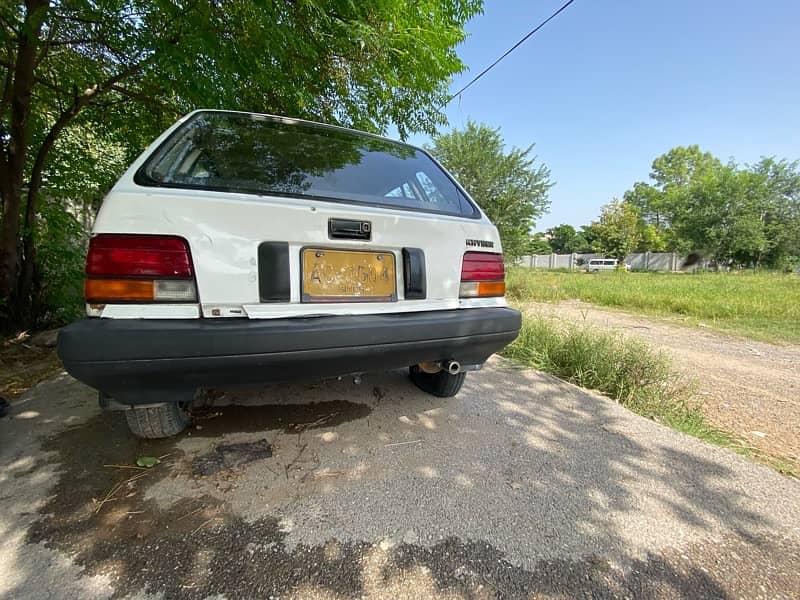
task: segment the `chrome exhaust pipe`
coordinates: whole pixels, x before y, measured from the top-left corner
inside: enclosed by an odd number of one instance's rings
[[[459,362],[452,360],[445,362],[443,366],[444,368],[449,374],[454,375],[458,374],[461,370],[461,366]]]

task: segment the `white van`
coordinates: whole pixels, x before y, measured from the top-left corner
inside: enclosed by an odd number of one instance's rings
[[[591,273],[596,273],[602,271],[613,271],[617,269],[619,262],[617,259],[600,258],[594,258],[589,261],[585,267],[585,271]],[[624,265],[625,270],[629,269],[628,264]]]

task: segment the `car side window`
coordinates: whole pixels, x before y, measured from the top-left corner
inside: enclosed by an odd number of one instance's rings
[[[410,185],[406,182],[391,190],[385,194],[385,197],[406,198],[413,199],[417,199]]]
[[[455,204],[453,202],[449,202],[426,173],[420,170],[416,175],[417,180],[428,201],[441,207]],[[452,207],[457,209],[457,204]]]

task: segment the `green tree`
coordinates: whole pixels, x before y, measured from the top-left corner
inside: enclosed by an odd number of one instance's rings
[[[759,267],[764,261],[769,266],[780,267],[788,257],[798,252],[797,237],[800,207],[800,178],[793,163],[776,163],[770,159],[766,159],[754,167],[740,170],[733,162],[719,171],[716,177],[705,179],[692,190],[689,212],[680,223],[685,235],[703,247],[716,259]]]
[[[31,298],[31,312],[38,317],[40,324],[57,324],[77,317],[83,312],[83,292],[82,287],[85,251],[91,226],[104,194],[127,165],[126,150],[112,139],[95,133],[86,127],[76,126],[67,129],[54,146],[43,176],[44,187],[38,205],[38,217],[35,235],[37,276],[40,282]]]
[[[647,183],[641,182],[636,182],[632,190],[629,190],[624,193],[623,200],[632,205],[637,209],[643,221],[647,225],[653,225],[656,229],[660,230],[668,225],[665,213],[665,207],[663,203],[664,197],[663,191]]]
[[[639,210],[642,220],[642,240],[637,249],[655,251],[663,249],[682,252],[698,251],[716,260],[757,266],[764,264],[773,267],[785,266],[798,251],[798,200],[800,196],[800,176],[797,163],[765,158],[755,165],[743,169],[732,162],[724,166],[717,158],[695,146],[676,147],[654,160],[650,175],[652,183],[637,182],[624,196],[624,201]]]
[[[786,269],[800,253],[800,174],[797,162],[765,158],[754,165],[742,168],[732,161],[726,165],[697,146],[676,147],[654,160],[651,173],[652,184],[639,182],[624,195],[625,202],[638,210],[642,219],[642,239],[637,249],[656,251],[662,248],[674,251],[698,251],[717,261]]]
[[[586,252],[589,252],[593,250],[599,237],[599,233],[598,224],[594,222],[587,225],[583,225],[580,230],[580,234],[586,241],[588,245]]]
[[[621,261],[637,247],[641,240],[642,232],[638,210],[630,204],[614,198],[612,202],[602,207],[600,217],[596,227],[598,237],[595,241],[595,247],[596,251],[617,259]]]
[[[646,224],[642,221],[640,224],[640,242],[636,248],[636,252],[664,252],[667,248],[667,242],[661,230],[654,224]]]
[[[770,157],[763,159],[749,168],[761,183],[758,187],[759,201],[758,211],[767,242],[763,258],[765,264],[771,268],[785,269],[789,268],[800,259],[800,162],[796,161],[791,162]],[[756,267],[759,261],[754,261]]]
[[[543,233],[539,232],[534,234],[529,238],[529,242],[524,255],[541,255],[554,253],[549,241],[545,237]]]
[[[682,192],[690,187],[692,183],[717,171],[724,165],[710,153],[702,151],[698,145],[675,147],[665,154],[658,157],[653,162],[650,176],[654,181],[658,189],[667,193],[671,191]]]
[[[525,149],[513,148],[507,152],[499,129],[469,121],[465,129],[434,136],[433,145],[429,150],[459,181],[493,221],[499,230],[504,252],[507,258],[514,259],[525,254],[529,244],[531,230],[535,224],[535,220],[549,207],[548,192],[552,184],[549,168],[541,164],[536,165],[536,157],[532,156],[533,144]]]
[[[308,0],[301,2],[253,2],[249,0],[105,0],[66,2],[51,0],[0,2],[0,197],[3,206],[0,227],[0,303],[4,304],[6,328],[14,319],[26,325],[32,320],[32,299],[41,283],[36,258],[41,195],[48,169],[68,172],[71,160],[55,167],[53,151],[65,131],[84,126],[96,135],[122,145],[128,159],[177,116],[197,107],[243,109],[317,119],[381,132],[394,123],[402,137],[415,130],[430,133],[446,122],[441,107],[447,98],[449,77],[465,69],[454,49],[465,38],[464,23],[482,10],[482,0],[388,0],[378,3],[337,0]]]
[[[695,243],[680,236],[680,228],[675,228],[675,223],[687,215],[691,204],[690,191],[701,181],[717,175],[722,167],[721,162],[708,152],[704,152],[696,145],[676,147],[653,160],[650,176],[653,183],[637,182],[623,197],[624,201],[636,208],[641,216],[643,226],[654,226],[648,231],[642,230],[643,240],[641,249],[655,251],[663,246],[663,250],[684,251],[695,249]]]
[[[562,224],[547,230],[546,234],[549,236],[550,244],[554,253],[565,254],[587,252],[591,250],[591,246],[582,233],[577,232],[574,227],[568,224]]]

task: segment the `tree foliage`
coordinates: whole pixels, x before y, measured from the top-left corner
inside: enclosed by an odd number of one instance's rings
[[[741,167],[733,162],[725,164],[696,146],[674,148],[654,161],[651,173],[652,184],[640,182],[624,195],[624,201],[639,210],[644,224],[655,229],[643,237],[663,241],[663,247],[679,252],[697,251],[718,262],[783,268],[800,254],[800,173],[797,162],[765,158],[754,165]]]
[[[393,123],[403,137],[414,130],[432,133],[445,119],[440,109],[447,97],[449,78],[464,68],[453,48],[465,38],[464,22],[482,10],[482,0],[385,0],[381,2],[350,2],[349,0],[304,0],[302,2],[252,2],[251,0],[96,0],[94,2],[33,0],[0,3],[0,199],[2,200],[2,223],[0,227],[0,302],[4,303],[9,316],[30,322],[33,300],[41,289],[40,261],[36,259],[39,242],[44,238],[37,230],[42,212],[52,214],[60,204],[49,194],[50,186],[64,185],[64,173],[79,189],[85,164],[74,156],[58,155],[59,141],[66,132],[87,132],[87,140],[95,139],[121,149],[127,161],[177,116],[198,107],[250,110],[316,119],[381,132]],[[92,190],[76,189],[73,200],[92,195]],[[63,174],[61,184],[54,182],[57,173]]]
[[[531,232],[536,220],[549,206],[548,192],[553,183],[550,178],[550,171],[544,164],[537,164],[537,158],[532,155],[533,145],[525,149],[516,148],[506,151],[504,142],[499,130],[470,121],[463,130],[455,130],[433,137],[433,145],[429,150],[454,175],[481,207],[498,228],[506,258],[514,259],[527,253],[530,243]]]
[[[617,259],[621,262],[625,257],[636,249],[642,238],[641,220],[638,210],[631,204],[615,199],[612,202],[602,207],[599,220],[596,225],[597,237],[594,243],[596,251]]]
[[[560,225],[547,231],[553,251],[558,253],[581,252],[574,249],[581,237],[594,250],[620,259],[630,252],[695,252],[719,264],[788,269],[800,265],[800,161],[793,162],[767,157],[752,165],[741,166],[732,161],[726,164],[694,145],[674,148],[653,161],[649,182],[637,182],[624,195],[622,203],[616,200],[604,207],[599,220],[581,228],[579,233],[571,225]]]
[[[663,252],[667,250],[667,243],[660,228],[654,224],[645,224],[643,220],[640,220],[640,240],[636,248],[636,252]]]
[[[546,231],[553,252],[559,254],[583,253],[591,251],[591,246],[584,235],[580,232],[576,231],[572,225],[566,224],[562,224],[551,228]]]
[[[524,253],[526,255],[540,255],[553,253],[553,250],[549,242],[544,233],[539,232],[531,235],[526,249]]]

